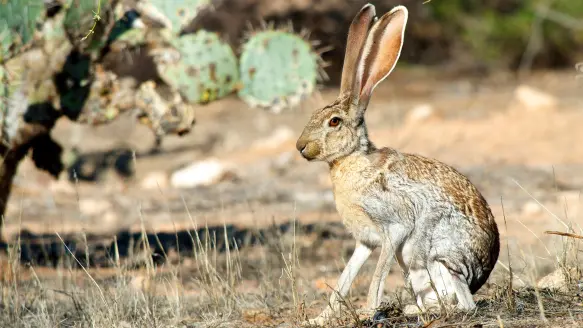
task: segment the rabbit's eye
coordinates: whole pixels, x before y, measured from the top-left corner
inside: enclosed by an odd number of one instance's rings
[[[329,124],[330,127],[335,127],[339,125],[341,121],[341,119],[337,117],[332,117],[334,118],[330,119]]]

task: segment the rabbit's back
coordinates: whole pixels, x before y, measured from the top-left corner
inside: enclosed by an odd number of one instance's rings
[[[496,229],[495,221],[489,206],[485,199],[475,186],[467,177],[452,167],[437,160],[414,154],[402,153],[390,148],[382,148],[366,156],[376,175],[377,187],[372,189],[397,194],[411,205],[411,211],[434,210],[434,207],[449,207],[468,219],[473,224],[479,226],[485,230]],[[418,212],[410,215],[419,216]]]

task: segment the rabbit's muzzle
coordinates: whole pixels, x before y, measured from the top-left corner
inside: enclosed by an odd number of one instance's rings
[[[302,136],[297,140],[296,145],[297,149],[303,157],[309,161],[311,161],[315,159],[320,153],[320,148],[316,142],[308,140],[308,139],[303,136]]]

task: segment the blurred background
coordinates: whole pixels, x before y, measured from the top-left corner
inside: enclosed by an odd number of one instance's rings
[[[581,59],[583,5],[575,1],[559,0],[532,0],[520,1],[509,0],[463,1],[459,0],[443,1],[404,0],[400,1],[373,1],[379,16],[398,4],[407,6],[410,16],[406,33],[406,40],[401,59],[401,65],[427,66],[446,69],[452,74],[463,72],[470,74],[481,74],[494,70],[541,69],[572,68],[577,61]],[[285,24],[291,21],[297,32],[306,29],[311,32],[310,37],[333,49],[323,55],[324,60],[332,64],[328,69],[331,84],[337,83],[349,25],[356,12],[368,1],[302,0],[279,1],[257,0],[226,0],[218,3],[216,7],[203,10],[184,31],[191,32],[201,28],[220,32],[233,46],[237,46],[249,23],[256,26],[262,21]]]
[[[41,99],[58,113],[49,137],[58,147],[41,142],[19,166],[6,212],[4,235],[11,240],[21,227],[35,233],[47,233],[55,229],[76,233],[79,229],[105,234],[141,228],[144,219],[150,229],[184,229],[192,224],[184,216],[185,206],[219,226],[225,222],[246,226],[256,222],[284,221],[298,217],[302,222],[337,221],[326,165],[304,162],[293,147],[311,112],[336,98],[349,23],[366,1],[340,1],[336,0],[104,1],[44,1],[31,25],[32,44],[6,62],[6,71],[15,68],[19,89],[7,97],[22,94],[30,106]],[[396,69],[376,91],[366,117],[375,143],[437,158],[468,174],[497,209],[502,196],[509,209],[538,213],[534,196],[556,201],[556,191],[569,192],[573,198],[583,182],[581,133],[582,103],[581,67],[575,65],[583,59],[583,2],[566,0],[540,0],[518,1],[405,0],[373,2],[379,17],[397,4],[408,6],[409,16],[403,51]],[[29,30],[17,21],[15,39]],[[51,116],[28,110],[23,117]]]

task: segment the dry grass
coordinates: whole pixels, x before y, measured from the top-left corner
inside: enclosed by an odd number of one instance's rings
[[[69,247],[70,243],[56,233],[63,251],[52,267],[23,263],[21,253],[24,243],[19,237],[0,257],[0,327],[210,327],[294,327],[307,318],[315,316],[324,306],[330,291],[315,287],[314,280],[320,276],[319,267],[331,264],[344,245],[353,243],[348,236],[339,236],[315,229],[307,230],[293,223],[285,232],[273,228],[255,232],[255,245],[234,242],[226,226],[221,229],[199,228],[195,218],[191,218],[192,228],[188,233],[190,247],[166,249],[156,234],[153,239],[143,227],[141,236],[125,256],[120,256],[118,244],[114,241],[109,257],[98,267],[88,257],[89,252],[81,253]],[[583,319],[583,284],[580,267],[581,239],[571,237],[579,235],[570,220],[557,218],[566,225],[566,232],[559,232],[560,246],[551,251],[545,246],[549,257],[554,259],[555,268],[542,268],[536,260],[541,257],[523,250],[510,253],[507,243],[501,250],[507,253],[508,264],[500,261],[490,281],[476,296],[478,307],[474,313],[461,313],[445,308],[439,313],[405,316],[401,310],[412,300],[406,289],[389,292],[390,299],[375,316],[375,320],[358,318],[355,309],[362,305],[367,288],[354,288],[350,297],[345,300],[346,312],[329,325],[337,327],[468,327],[494,326],[499,327],[579,326]],[[557,276],[544,286],[536,283],[542,270],[551,271],[557,269]],[[185,244],[176,232],[176,246]],[[513,268],[513,263],[521,263],[520,270]],[[365,277],[371,275],[365,270],[360,274]],[[87,235],[78,239],[87,241]]]
[[[308,317],[315,315],[323,306],[327,292],[315,291],[310,282],[310,274],[300,265],[299,252],[304,253],[308,270],[322,259],[310,259],[309,249],[297,245],[294,241],[299,237],[292,231],[283,236],[272,235],[263,245],[240,249],[227,247],[225,252],[219,253],[213,245],[194,235],[191,241],[197,246],[191,254],[164,254],[166,261],[158,266],[148,254],[148,247],[126,259],[112,258],[113,266],[109,268],[79,268],[81,261],[69,254],[53,269],[19,264],[17,243],[2,261],[0,316],[1,327],[162,327],[293,326]],[[346,301],[350,308],[335,322],[333,326],[393,327],[493,326],[508,327],[544,326],[555,323],[564,326],[575,325],[583,320],[583,292],[579,277],[565,276],[567,282],[562,289],[536,289],[531,286],[515,287],[510,283],[518,278],[498,272],[498,284],[491,284],[477,296],[478,308],[474,313],[457,313],[453,311],[409,317],[403,315],[402,310],[407,301],[407,292],[395,294],[377,315],[378,322],[356,320],[350,299]],[[575,241],[566,241],[571,255],[579,252]],[[310,295],[316,294],[323,300],[314,302]],[[362,299],[364,294],[357,294],[352,300]]]

